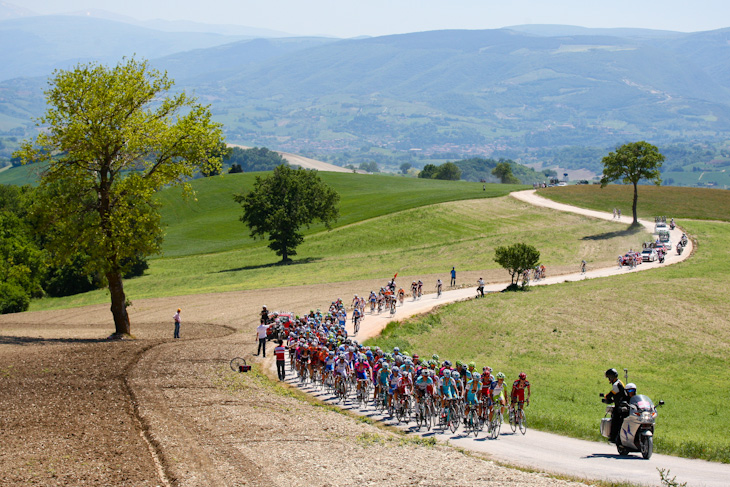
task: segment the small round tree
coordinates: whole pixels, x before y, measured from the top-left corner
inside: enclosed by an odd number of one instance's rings
[[[514,289],[520,283],[520,279],[525,271],[533,268],[539,264],[540,252],[533,246],[523,243],[517,243],[508,247],[504,246],[497,247],[495,250],[495,261],[508,271],[511,277],[511,283],[510,288]],[[522,287],[524,288],[525,284],[523,279]]]

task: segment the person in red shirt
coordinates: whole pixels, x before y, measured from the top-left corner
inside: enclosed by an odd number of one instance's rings
[[[281,381],[285,380],[285,364],[286,348],[283,344],[283,340],[277,340],[277,346],[274,350],[276,361],[277,371],[279,380]]]

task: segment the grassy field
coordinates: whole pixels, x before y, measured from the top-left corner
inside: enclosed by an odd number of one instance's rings
[[[638,186],[638,196],[637,213],[639,217],[650,218],[656,216],[678,217],[690,219],[730,221],[730,191],[719,189],[713,189],[659,186]],[[537,194],[559,202],[597,210],[611,212],[613,208],[620,208],[624,216],[632,216],[633,185],[609,185],[602,189],[597,185],[575,185],[571,186],[540,189]]]
[[[249,236],[249,231],[239,220],[242,213],[241,207],[233,201],[233,194],[251,190],[256,176],[264,176],[268,173],[242,173],[195,180],[192,185],[197,197],[182,200],[179,189],[166,190],[160,194],[162,219],[167,228],[163,248],[164,257],[177,257],[187,255],[206,254],[243,248],[247,246],[260,246],[260,242],[255,243]],[[482,184],[459,181],[442,181],[392,176],[321,172],[320,177],[340,194],[340,219],[334,224],[335,228],[413,208],[449,201],[503,196],[514,190],[527,187],[516,185],[489,184],[484,191]],[[314,234],[324,230],[324,225],[314,224],[305,234]],[[271,261],[275,261],[275,255],[271,252]]]
[[[493,260],[495,246],[522,241],[533,243],[542,253],[542,261],[549,269],[559,266],[575,266],[584,258],[596,267],[613,264],[614,256],[648,238],[644,233],[616,232],[618,224],[533,207],[508,197],[502,197],[422,206],[349,224],[328,232],[322,231],[309,235],[299,249],[293,265],[276,265],[277,257],[260,241],[232,251],[152,260],[145,276],[126,281],[125,288],[131,300],[147,297],[167,296],[372,279],[385,279],[397,272],[401,275],[444,273],[454,265],[463,271],[499,268]],[[32,309],[49,309],[108,301],[105,290],[77,296],[33,302]]]
[[[391,324],[382,336],[370,343],[390,348],[394,346],[428,356],[436,352],[443,358],[466,361],[475,360],[479,366],[488,365],[505,372],[512,381],[521,370],[526,372],[533,386],[533,400],[528,412],[532,427],[583,438],[599,440],[598,421],[604,412],[597,393],[610,390],[603,373],[608,367],[629,368],[629,380],[638,384],[639,392],[667,403],[660,411],[655,442],[658,452],[730,463],[730,443],[724,429],[730,422],[730,410],[724,406],[730,379],[727,356],[730,345],[730,302],[727,298],[727,277],[730,272],[730,225],[720,222],[685,221],[681,204],[676,207],[666,207],[663,213],[674,215],[698,242],[696,254],[686,262],[658,270],[600,279],[532,288],[529,292],[491,295],[487,299],[449,305],[432,315],[400,324]],[[721,211],[706,202],[703,217],[712,218]],[[664,201],[682,201],[674,194],[660,194]],[[606,207],[618,206],[621,202],[606,200]],[[667,188],[668,193],[686,188]]]

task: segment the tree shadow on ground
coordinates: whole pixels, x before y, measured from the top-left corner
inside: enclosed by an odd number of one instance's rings
[[[69,344],[107,343],[111,340],[104,338],[91,338],[87,339],[81,338],[46,338],[38,337],[16,336],[8,336],[0,335],[0,345],[24,345],[47,344],[58,344],[56,343]]]
[[[639,233],[644,230],[642,225],[638,224],[634,225],[633,224],[627,228],[623,230],[603,233],[601,234],[592,235],[583,237],[582,240],[605,240],[620,237],[624,237],[634,235]]]
[[[285,262],[280,261],[273,263],[271,263],[239,267],[237,268],[225,269],[213,272],[211,273],[220,273],[235,272],[249,270],[253,270],[270,268],[274,268],[282,266],[296,265],[313,263],[322,260],[322,258],[312,257],[302,259],[292,260]]]

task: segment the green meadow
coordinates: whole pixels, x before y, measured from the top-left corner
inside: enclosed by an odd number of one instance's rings
[[[428,181],[389,176],[375,177],[345,174],[324,174],[325,178],[342,194],[342,216],[332,231],[312,226],[292,265],[278,265],[279,259],[262,240],[254,241],[245,235],[246,229],[238,219],[241,210],[229,197],[240,186],[230,181],[252,181],[251,177],[244,178],[226,177],[219,188],[212,179],[196,184],[197,200],[180,203],[179,199],[165,202],[162,211],[168,226],[164,257],[150,260],[150,267],[144,276],[126,281],[125,289],[130,299],[230,291],[385,278],[396,272],[405,275],[438,273],[456,264],[462,270],[499,269],[493,258],[495,247],[521,241],[530,242],[542,251],[542,261],[547,267],[576,266],[584,257],[595,265],[611,265],[616,255],[646,239],[644,233],[616,232],[617,224],[533,207],[503,195],[512,188],[490,184],[484,192],[481,184]],[[104,289],[81,295],[33,302],[32,309],[44,309],[104,302],[108,299]],[[199,205],[199,211],[184,210],[182,205]],[[241,242],[230,250],[224,239]],[[468,201],[441,201],[471,196]]]
[[[656,403],[663,398],[667,404],[660,408],[654,444],[657,452],[730,463],[730,443],[724,430],[730,422],[730,410],[725,406],[730,378],[727,353],[730,348],[730,302],[727,298],[727,277],[730,273],[730,223],[686,220],[684,199],[674,191],[682,192],[687,188],[662,188],[654,195],[664,203],[661,214],[674,215],[696,242],[696,254],[685,262],[665,268],[620,276],[531,288],[528,292],[492,294],[485,299],[447,305],[432,315],[389,325],[382,335],[369,344],[390,348],[394,346],[425,356],[438,353],[442,359],[476,361],[479,367],[487,365],[506,373],[511,381],[523,370],[532,384],[533,399],[527,412],[531,427],[582,438],[599,440],[598,423],[604,412],[597,394],[610,390],[602,373],[608,368],[629,369],[629,381],[637,383],[639,392],[649,395]],[[711,220],[730,209],[715,207],[713,190],[703,190],[694,197],[709,196],[704,205],[693,201],[692,215]],[[583,204],[585,195],[580,193],[574,202],[561,189],[541,193],[548,197],[559,192],[561,202]],[[621,205],[623,200],[606,199],[588,206],[604,209]],[[641,215],[652,215],[654,210],[643,209]]]

